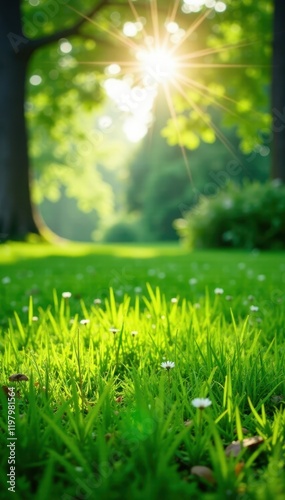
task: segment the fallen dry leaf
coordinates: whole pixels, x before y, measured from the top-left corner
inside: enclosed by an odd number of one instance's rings
[[[208,481],[209,483],[214,484],[216,481],[213,474],[213,471],[209,468],[205,466],[201,466],[197,465],[199,466],[193,466],[191,469],[191,474],[195,475]]]
[[[119,396],[114,400],[118,403],[121,403],[123,400],[123,396]]]
[[[246,438],[241,441],[234,441],[229,445],[226,447],[225,452],[226,456],[231,456],[236,457],[241,451],[244,448],[254,449],[261,444],[265,440],[260,436],[252,436],[254,437]]]
[[[18,374],[13,374],[9,377],[9,381],[13,382],[22,381],[27,381],[29,380],[27,376],[21,373],[16,373]]]
[[[237,477],[242,471],[244,467],[245,463],[243,462],[238,462],[235,466],[235,473]]]
[[[5,393],[7,397],[10,397],[9,387],[7,386],[2,386],[2,389],[4,393]],[[18,391],[16,391],[15,396],[19,398],[20,396],[20,392]]]
[[[104,435],[106,441],[108,441],[113,438],[115,434],[113,433],[106,433],[105,436]]]

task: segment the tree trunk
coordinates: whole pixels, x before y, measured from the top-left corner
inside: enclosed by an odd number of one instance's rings
[[[285,32],[284,28],[285,24],[285,0],[275,0],[275,6],[273,32],[273,64],[272,87],[272,92],[273,142],[273,147],[272,170],[271,174],[272,178],[278,178],[285,182]]]
[[[10,0],[1,7],[0,33],[0,158],[0,242],[9,239],[22,239],[30,232],[39,233],[34,221],[30,195],[29,162],[28,157],[27,134],[24,111],[26,70],[29,58],[29,53],[28,49],[29,41],[23,37],[21,29],[20,0]]]

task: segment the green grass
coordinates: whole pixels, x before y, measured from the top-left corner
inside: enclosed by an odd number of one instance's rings
[[[8,244],[0,247],[0,276],[1,310],[0,321],[1,385],[12,387],[19,392],[16,403],[16,493],[7,492],[7,395],[1,391],[0,433],[2,453],[0,482],[1,498],[82,500],[89,499],[221,499],[285,499],[285,414],[284,410],[285,378],[284,306],[285,260],[283,254],[208,251],[189,253],[177,246],[104,246],[76,245],[64,246]],[[238,456],[226,457],[225,450],[227,445],[251,436],[261,436],[264,440],[258,447],[242,447]],[[192,473],[191,468],[198,465],[210,467],[214,478],[211,482]],[[209,397],[213,404],[204,410],[196,409],[191,402],[196,397]],[[24,373],[30,379],[26,382],[9,382],[12,373]],[[175,362],[175,367],[167,371],[160,364],[168,360]],[[214,290],[217,286],[225,291],[222,295],[215,295]],[[66,290],[73,294],[69,300],[61,296]],[[251,311],[250,306],[257,306],[259,310]]]

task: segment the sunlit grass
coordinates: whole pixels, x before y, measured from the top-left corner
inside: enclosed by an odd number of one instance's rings
[[[19,392],[16,405],[17,463],[17,486],[19,498],[107,499],[136,498],[225,498],[225,491],[230,498],[282,498],[285,492],[284,467],[285,415],[283,405],[285,390],[284,355],[284,280],[284,255],[235,252],[197,252],[188,254],[178,246],[144,247],[75,245],[57,248],[46,245],[25,246],[14,244],[1,247],[1,254],[11,253],[14,257],[0,265],[1,301],[1,385],[15,387]],[[228,457],[225,452],[227,445],[251,436],[260,436],[261,444],[242,449],[235,456]],[[2,391],[0,421],[2,449],[7,449],[7,411],[6,394]],[[199,478],[192,470],[195,465],[211,468],[212,480]],[[213,404],[203,410],[196,409],[191,403],[194,398],[209,398]],[[2,453],[1,491],[7,492],[6,475],[7,455]],[[29,377],[29,382],[12,382],[7,379],[13,373],[22,373]],[[170,360],[169,370],[160,365]],[[71,296],[62,297],[64,291],[70,291]]]

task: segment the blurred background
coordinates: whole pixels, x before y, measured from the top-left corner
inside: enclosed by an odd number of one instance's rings
[[[19,6],[18,32],[9,17],[9,7],[1,6],[2,17],[6,23],[6,37],[14,52],[13,65],[21,52],[26,59],[26,74],[25,113],[29,139],[29,169],[31,181],[31,198],[37,212],[36,218],[41,227],[46,226],[57,236],[75,241],[134,242],[174,241],[183,238],[189,246],[233,246],[275,248],[281,247],[284,233],[284,194],[280,167],[274,169],[274,134],[278,135],[272,125],[274,121],[272,94],[277,95],[283,85],[279,66],[278,89],[274,83],[272,60],[274,53],[274,9],[280,8],[281,2],[260,1],[258,5],[249,0],[240,1],[188,0],[172,2],[137,1],[126,4],[119,0],[112,3],[93,1],[28,0],[15,3]],[[281,109],[277,118],[284,124]]]

